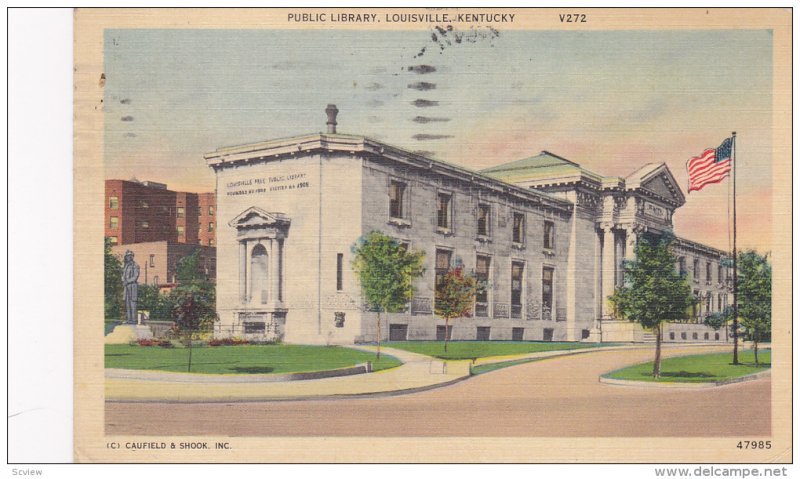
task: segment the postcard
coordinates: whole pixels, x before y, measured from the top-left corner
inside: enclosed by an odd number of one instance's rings
[[[791,10],[782,9],[726,9],[286,8],[282,9],[76,9],[75,14],[75,264],[95,266],[75,269],[75,461],[80,462],[237,463],[393,462],[596,463],[791,463]]]

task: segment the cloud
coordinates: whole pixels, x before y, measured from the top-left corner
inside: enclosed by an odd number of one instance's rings
[[[133,118],[135,117],[129,115],[121,117],[121,121],[126,122],[131,122],[135,119]]]
[[[364,87],[365,89],[371,91],[375,91],[383,88],[384,87],[381,83],[373,82]]]
[[[122,104],[126,104],[126,105],[131,103],[131,99],[128,98],[124,98],[120,100],[121,105]]]

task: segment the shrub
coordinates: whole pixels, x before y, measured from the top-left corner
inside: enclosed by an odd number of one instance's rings
[[[208,341],[208,346],[231,346],[251,344],[249,340],[238,338],[216,338]]]
[[[173,344],[169,340],[149,339],[140,339],[136,342],[139,346],[150,347],[157,346],[167,348],[173,347]]]

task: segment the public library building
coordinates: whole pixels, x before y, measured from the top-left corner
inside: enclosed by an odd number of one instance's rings
[[[217,335],[284,340],[291,343],[342,344],[375,340],[375,313],[365,311],[357,275],[351,267],[353,244],[369,231],[378,230],[425,254],[425,274],[416,280],[416,292],[405,312],[383,315],[381,338],[395,340],[428,340],[450,338],[456,340],[645,341],[654,339],[634,323],[613,320],[607,298],[622,281],[622,261],[633,256],[637,238],[672,229],[672,215],[686,200],[666,164],[646,164],[625,178],[600,176],[571,161],[548,152],[477,172],[428,158],[360,136],[336,133],[336,107],[328,106],[328,132],[223,148],[204,156],[216,175],[217,207]],[[715,332],[701,323],[706,314],[722,310],[728,302],[730,274],[723,261],[727,252],[679,238],[675,247],[678,268],[687,273],[699,302],[689,321],[666,326],[664,341],[727,341],[726,331]],[[477,297],[472,317],[451,321],[451,329],[445,332],[444,321],[434,315],[434,291],[436,280],[456,258],[491,286]]]

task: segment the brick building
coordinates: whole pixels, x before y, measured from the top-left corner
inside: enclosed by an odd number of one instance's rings
[[[214,246],[215,240],[215,226],[213,218],[215,203],[215,193],[205,193],[179,192],[169,190],[165,184],[148,181],[141,182],[112,179],[105,182],[105,236],[111,238],[112,244],[121,245],[136,243],[162,241],[197,245]]]
[[[214,282],[216,278],[216,253],[215,248],[201,245],[181,243],[170,241],[154,241],[112,246],[112,253],[122,260],[126,251],[131,250],[134,254],[134,258],[140,269],[139,283],[165,287],[175,286],[178,261],[198,250],[200,264],[207,279]]]
[[[637,239],[672,230],[672,214],[686,199],[665,164],[646,164],[625,178],[600,176],[571,161],[548,152],[478,172],[421,156],[360,136],[335,133],[335,108],[329,108],[328,132],[220,149],[204,156],[216,175],[218,231],[217,309],[220,317],[216,332],[218,336],[278,337],[297,343],[351,343],[376,338],[375,314],[364,310],[357,275],[351,268],[353,244],[363,235],[377,229],[424,253],[426,273],[415,281],[416,293],[405,312],[384,315],[380,337],[395,340],[453,339],[575,341],[647,341],[647,333],[634,323],[614,320],[606,299],[622,281],[622,260],[632,257]],[[668,325],[665,340],[726,340],[699,322],[704,314],[722,309],[727,288],[724,252],[681,238],[675,249],[691,266],[697,297],[708,298],[693,320]],[[434,315],[434,295],[437,279],[456,258],[491,284],[487,292],[477,298],[472,317],[457,320],[447,332],[442,319]]]

